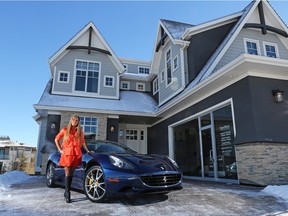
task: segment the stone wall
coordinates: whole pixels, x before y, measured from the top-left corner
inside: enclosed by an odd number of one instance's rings
[[[235,146],[236,152],[237,169],[238,173],[239,182],[242,184],[249,184],[262,186],[271,185],[279,185],[288,184],[288,144],[272,143],[248,143],[246,144],[239,144]]]
[[[84,113],[76,112],[78,113],[72,112],[65,112],[61,113],[61,118],[60,129],[63,129],[61,128],[66,127],[70,119],[73,114],[76,114],[82,117],[94,117],[98,119],[98,131],[97,138],[95,139],[102,140],[106,140],[107,132],[106,134],[107,124],[107,117],[109,117],[105,114]],[[49,155],[50,154],[42,154],[43,158],[42,157],[41,174],[43,174],[43,176],[46,172],[47,162]]]

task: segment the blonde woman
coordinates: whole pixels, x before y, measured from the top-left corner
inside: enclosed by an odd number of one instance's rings
[[[62,128],[55,138],[55,142],[58,149],[61,154],[60,160],[59,161],[59,165],[64,167],[65,173],[65,191],[64,196],[67,203],[71,203],[71,199],[70,190],[74,171],[75,171],[76,167],[81,165],[82,159],[82,155],[81,148],[83,147],[86,152],[89,153],[87,146],[84,139],[84,134],[81,128],[80,121],[80,117],[77,115],[72,115],[68,124],[66,127]],[[63,142],[60,144],[60,140]]]

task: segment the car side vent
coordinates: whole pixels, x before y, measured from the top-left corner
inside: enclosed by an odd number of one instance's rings
[[[141,179],[144,183],[145,184],[149,186],[162,186],[173,185],[179,183],[181,180],[181,174],[168,174],[164,175],[158,175],[142,176]]]

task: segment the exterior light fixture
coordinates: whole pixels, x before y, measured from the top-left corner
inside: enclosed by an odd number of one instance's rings
[[[52,128],[50,129],[55,129],[56,127],[56,123],[54,122],[52,122],[50,127]]]
[[[272,90],[272,93],[274,97],[275,102],[278,103],[285,101],[284,100],[284,91],[282,91],[278,89],[276,90]]]
[[[112,134],[115,130],[115,128],[112,124],[110,127],[110,132],[112,132]]]

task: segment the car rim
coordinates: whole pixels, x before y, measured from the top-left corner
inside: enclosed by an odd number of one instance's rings
[[[85,184],[85,189],[87,194],[90,198],[94,200],[98,200],[102,198],[105,194],[106,193],[105,186],[104,176],[102,170],[98,168],[96,168],[89,171],[90,172],[86,175]]]
[[[54,167],[50,164],[48,168],[47,175],[46,175],[48,183],[51,184],[53,179]]]

